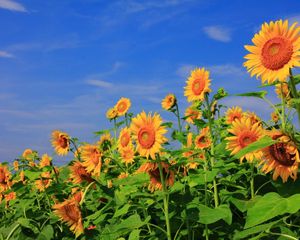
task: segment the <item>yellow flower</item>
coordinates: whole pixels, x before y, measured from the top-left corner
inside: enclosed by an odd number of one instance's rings
[[[11,174],[8,169],[6,165],[1,165],[0,163],[0,193],[7,190],[8,189],[9,189],[12,184],[10,180],[11,176]]]
[[[14,161],[13,164],[14,170],[17,171],[19,170],[19,162],[18,161]]]
[[[245,48],[251,53],[245,56],[246,61],[244,65],[251,74],[251,76],[256,75],[257,77],[261,77],[262,82],[274,83],[277,79],[284,82],[289,75],[289,69],[293,67],[300,66],[300,60],[299,56],[300,42],[299,34],[300,28],[296,27],[297,23],[295,23],[288,29],[288,21],[279,20],[277,21],[263,24],[261,30],[253,37],[252,41],[254,45],[246,45]]]
[[[116,109],[115,108],[111,108],[107,110],[109,111],[106,112],[106,116],[109,120],[114,119],[118,116],[118,113]]]
[[[161,177],[160,175],[158,163],[145,163],[141,165],[141,167],[136,171],[138,172],[142,172],[147,173],[150,177],[150,182],[148,186],[148,189],[152,192],[156,190],[162,190],[162,186]],[[173,186],[175,180],[175,176],[173,171],[169,169],[169,164],[162,162],[163,177],[165,178],[165,182],[167,187],[169,186]]]
[[[59,155],[64,156],[62,155],[67,155],[70,149],[70,138],[68,134],[57,130],[56,130],[52,132],[52,139],[51,141],[56,153]]]
[[[238,119],[233,122],[231,127],[228,131],[234,135],[226,138],[227,142],[227,149],[231,151],[231,155],[233,155],[239,152],[239,151],[247,146],[252,143],[257,141],[258,140],[263,136],[264,136],[264,130],[261,126],[259,122],[252,124],[250,119],[248,118],[243,117],[242,119]],[[260,160],[262,156],[262,151],[258,150],[258,151],[248,153],[242,157],[240,159],[241,163],[244,158],[248,161],[251,162],[255,159]]]
[[[190,102],[197,100],[203,101],[205,97],[205,94],[211,92],[211,90],[209,87],[210,85],[209,72],[203,68],[199,69],[200,68],[196,68],[196,69],[192,71],[190,76],[187,81],[187,85],[185,88],[184,95],[188,98],[186,99]]]
[[[209,131],[209,127],[204,127],[206,128],[203,128],[198,136],[196,136],[195,141],[195,147],[199,149],[204,149],[210,147],[211,143],[211,140]]]
[[[51,184],[52,180],[50,172],[43,172],[41,175],[41,179],[35,181],[35,185],[37,189],[41,192],[45,191],[45,189],[49,187]]]
[[[290,93],[289,87],[287,82],[283,82],[280,84],[276,84],[275,89],[275,91],[278,97],[281,98],[286,99],[284,100],[289,100],[291,98]]]
[[[100,176],[101,169],[102,165],[102,153],[96,145],[86,145],[82,147],[82,150],[81,157],[83,161],[82,165],[85,167],[87,172],[93,174],[91,175]]]
[[[70,177],[73,183],[75,184],[79,184],[83,182],[83,181],[92,182],[93,180],[90,173],[87,172],[85,168],[80,161],[75,161],[72,166],[68,167],[70,168]]]
[[[251,123],[254,124],[258,122],[261,123],[261,119],[253,112],[248,111],[244,113],[244,115],[245,117],[250,119]]]
[[[172,109],[175,106],[176,102],[176,98],[174,94],[169,94],[162,100],[161,104],[163,109],[168,110]]]
[[[32,160],[33,158],[33,151],[30,149],[25,149],[22,155],[22,157],[26,159],[27,160]]]
[[[40,164],[40,168],[42,168],[46,166],[50,166],[51,164],[52,159],[48,154],[44,154],[42,157],[39,166]]]
[[[161,126],[162,120],[160,116],[155,113],[152,117],[151,114],[146,115],[146,113],[142,112],[132,119],[131,128],[132,136],[135,141],[137,145],[137,150],[141,156],[148,158],[150,157],[155,160],[155,154],[161,152],[161,145],[167,141],[166,137],[162,136],[167,132],[166,126]]]
[[[126,146],[132,145],[131,138],[131,133],[129,128],[125,127],[126,128],[123,128],[120,132],[118,140],[118,149],[121,150],[123,148],[128,147]]]
[[[275,180],[280,176],[285,183],[287,180],[290,176],[294,181],[297,179],[298,165],[300,161],[299,156],[299,152],[294,142],[290,138],[290,137],[286,135],[279,130],[273,130],[268,132],[268,134],[273,140],[277,140],[278,142],[270,146],[263,149],[263,157],[260,163],[262,165],[261,172],[267,173],[274,170],[273,176],[273,180]]]
[[[117,116],[122,116],[126,114],[131,105],[131,103],[130,99],[126,98],[125,99],[124,97],[120,99],[117,103],[114,108],[115,108],[117,112]]]
[[[131,164],[134,162],[134,152],[135,154],[133,147],[129,145],[129,146],[122,148],[121,148],[120,152],[122,160],[126,165]]]
[[[113,143],[113,141],[111,137],[110,133],[105,133],[107,134],[103,134],[100,139],[97,143],[100,147],[101,150],[106,151],[110,149]]]
[[[244,115],[241,108],[237,106],[235,107],[229,108],[226,113],[225,116],[226,114],[226,122],[227,124],[231,124],[237,119],[241,119]]]
[[[185,117],[186,122],[191,123],[189,124],[194,124],[194,120],[200,120],[202,116],[202,113],[197,109],[193,106],[189,106],[191,107],[186,108],[185,115],[186,119]]]
[[[277,123],[279,119],[279,117],[277,113],[276,112],[272,112],[271,114],[271,118],[274,123]]]

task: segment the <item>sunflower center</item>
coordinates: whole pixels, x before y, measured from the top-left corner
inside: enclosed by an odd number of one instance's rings
[[[239,143],[242,148],[243,148],[252,143],[256,141],[257,140],[257,136],[253,135],[252,133],[247,132],[243,134],[239,137]]]
[[[64,207],[65,211],[65,213],[68,217],[69,218],[74,222],[77,222],[79,219],[79,215],[75,208],[76,207],[72,204],[73,205],[67,205]]]
[[[202,93],[205,86],[204,83],[205,82],[200,80],[202,79],[195,79],[192,85],[192,90],[195,95],[200,95]]]
[[[161,182],[160,171],[159,173],[159,169],[157,166],[157,168],[151,171],[149,171],[149,172],[151,179],[153,179],[157,182]],[[164,179],[166,179],[166,178],[168,174],[166,170],[165,169],[164,167],[162,170]]]
[[[100,156],[99,152],[95,149],[95,151],[94,149],[91,155],[91,160],[96,166],[99,162]]]
[[[68,146],[68,139],[66,137],[62,136],[58,139],[59,146],[62,148],[67,148]]]
[[[128,135],[126,134],[124,134],[123,136],[122,134],[121,141],[120,140],[122,147],[126,147],[129,143],[130,139]]]
[[[262,54],[262,64],[267,68],[271,70],[276,70],[280,69],[286,64],[289,62],[292,56],[293,52],[293,46],[291,42],[284,38],[280,37],[276,37],[267,41],[264,45],[262,49],[261,56]]]
[[[282,165],[287,166],[289,166],[288,167],[293,165],[295,161],[295,154],[290,154],[287,150],[287,144],[283,143],[277,143],[273,145],[272,144],[269,148],[269,151],[272,156],[276,161]]]
[[[140,145],[144,148],[148,149],[152,147],[155,142],[155,132],[151,127],[147,126],[141,128],[138,133],[138,140]]]
[[[119,104],[117,108],[118,108],[118,111],[122,112],[126,110],[126,104],[123,102]]]

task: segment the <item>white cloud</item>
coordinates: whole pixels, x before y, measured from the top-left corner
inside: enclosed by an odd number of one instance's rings
[[[208,70],[210,70],[213,74],[220,75],[233,75],[238,77],[243,76],[246,74],[246,71],[243,71],[243,69],[232,64],[221,64],[223,65],[218,65],[208,66]]]
[[[11,11],[26,12],[27,12],[27,9],[21,4],[12,0],[0,0],[0,8],[6,9]]]
[[[112,88],[113,86],[113,84],[109,82],[103,81],[102,80],[90,79],[91,80],[87,80],[86,82],[89,86],[90,85],[103,88]]]
[[[185,78],[189,76],[191,72],[196,66],[191,64],[185,64],[181,65],[176,71],[176,74],[180,77]]]
[[[8,52],[4,51],[0,51],[0,58],[13,58],[14,56],[14,55]]]
[[[204,32],[208,37],[217,41],[226,42],[230,42],[231,40],[231,31],[227,28],[219,26],[206,26],[208,27],[204,27],[203,30]]]

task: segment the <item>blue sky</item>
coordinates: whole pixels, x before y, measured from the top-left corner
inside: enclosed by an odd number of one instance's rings
[[[260,84],[259,80],[251,79],[242,65],[246,51],[243,46],[251,43],[251,39],[262,23],[269,20],[286,19],[300,22],[300,2],[296,0],[285,1],[279,0],[254,1],[224,0],[151,0],[147,1],[129,0],[53,0],[49,1],[31,0],[0,0],[0,143],[0,161],[10,161],[22,153],[25,148],[31,148],[42,153],[53,153],[49,140],[52,129],[60,129],[85,141],[95,141],[92,132],[110,127],[110,123],[105,119],[105,112],[122,96],[131,98],[132,110],[135,114],[143,110],[160,112],[166,120],[171,118],[170,114],[162,112],[159,101],[169,92],[176,93],[182,110],[187,106],[183,93],[186,79],[191,69],[195,67],[205,67],[211,71],[212,88],[224,87],[231,93],[255,91]],[[255,110],[265,118],[271,111],[260,100],[239,98],[228,98],[224,102],[230,106],[238,103],[245,109]],[[277,100],[272,93],[269,98]],[[56,157],[56,161],[66,161]]]

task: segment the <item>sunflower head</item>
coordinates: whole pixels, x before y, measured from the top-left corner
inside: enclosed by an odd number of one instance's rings
[[[25,149],[22,154],[22,157],[29,161],[32,161],[34,158],[34,151],[31,149]]]
[[[17,171],[19,170],[19,162],[18,161],[14,161],[13,164],[14,170]]]
[[[261,78],[262,82],[274,83],[276,80],[285,81],[289,74],[289,69],[295,66],[300,66],[299,52],[300,48],[299,29],[296,22],[289,28],[287,20],[283,21],[277,21],[263,24],[261,30],[253,37],[252,41],[254,45],[246,45],[245,47],[250,53],[245,56],[246,61],[244,65],[251,74],[251,76],[255,75]]]
[[[276,112],[272,112],[271,114],[271,118],[274,123],[277,123],[279,120],[279,116]]]
[[[152,157],[150,158],[155,159],[155,154],[160,153],[161,149],[161,145],[167,141],[166,137],[164,135],[167,131],[166,127],[162,125],[162,121],[163,122],[161,118],[158,114],[154,113],[153,117],[149,112],[148,116],[144,111],[132,119],[131,128],[132,136],[135,141],[137,146],[137,150],[141,156],[143,156],[147,158]]]
[[[290,92],[289,87],[287,82],[281,82],[283,83],[277,84],[275,86],[275,91],[278,97],[281,98],[282,98],[286,100],[290,100],[291,96],[290,97]]]
[[[234,136],[230,136],[225,139],[229,142],[227,142],[227,149],[231,151],[231,155],[233,155],[237,153],[242,149],[249,145],[250,144],[255,142],[261,138],[264,134],[264,130],[259,122],[254,124],[252,124],[250,119],[248,118],[243,117],[243,118],[235,120],[232,124],[230,129],[228,131]],[[258,150],[258,151],[248,153],[239,159],[241,162],[244,158],[251,163],[254,159],[259,160],[260,160],[262,156],[262,151]]]
[[[124,128],[123,128],[120,132],[118,140],[118,149],[121,150],[121,149],[126,147],[130,145],[132,145],[131,137],[131,133],[130,128],[126,127]]]
[[[129,145],[130,146],[125,147],[120,150],[120,154],[122,159],[122,163],[123,161],[126,165],[131,164],[134,162],[134,155],[135,153],[133,147]]]
[[[190,102],[197,100],[203,101],[205,97],[205,94],[211,92],[210,86],[209,71],[208,71],[203,68],[195,68],[191,73],[186,83],[187,83],[186,87],[185,88],[184,95],[188,98],[186,99]]]
[[[51,141],[56,153],[59,155],[64,156],[62,155],[67,155],[70,149],[70,138],[68,134],[60,131],[58,130],[54,130],[52,133],[52,139]]]
[[[84,166],[87,172],[93,174],[91,175],[100,176],[101,169],[102,165],[102,153],[97,145],[88,145],[90,144],[83,146],[82,149],[81,157],[83,161],[82,165]]]
[[[260,163],[263,167],[261,168],[262,172],[267,173],[274,170],[273,176],[273,180],[276,180],[280,176],[285,183],[290,176],[293,180],[297,180],[298,165],[300,161],[299,152],[295,144],[290,137],[279,130],[274,129],[267,133],[273,140],[277,140],[278,142],[270,146],[263,149],[263,157]]]
[[[169,94],[162,100],[161,104],[162,108],[168,111],[169,110],[171,110],[175,105],[177,100],[176,99],[175,95],[173,94]]]
[[[0,163],[0,193],[8,189],[12,184],[10,180],[11,176],[11,173],[9,171],[7,166],[5,165],[1,165]]]
[[[41,168],[42,168],[46,166],[50,166],[51,164],[52,158],[47,154],[43,154],[43,155],[40,161],[39,166]]]
[[[202,129],[198,136],[196,136],[195,141],[195,147],[199,149],[205,149],[211,146],[211,142],[212,144],[211,139],[209,131],[209,127],[206,127]]]
[[[75,161],[72,166],[68,167],[70,168],[70,175],[71,181],[75,184],[79,184],[85,181],[90,182],[94,181],[93,180],[90,173],[87,172],[85,168],[80,161]]]
[[[244,113],[244,116],[247,118],[249,118],[252,124],[259,123],[261,123],[261,119],[256,115],[256,113],[248,111]]]
[[[124,98],[124,97],[120,99],[117,103],[114,108],[115,108],[117,112],[117,116],[122,116],[126,114],[129,109],[131,105],[131,103],[130,99],[126,98]]]
[[[51,174],[50,172],[43,172],[41,175],[41,179],[35,181],[35,185],[37,189],[41,192],[46,191],[44,190],[50,186],[52,181]]]
[[[241,119],[244,115],[244,113],[243,113],[241,108],[237,106],[235,107],[229,108],[226,113],[225,115],[226,119],[226,123],[228,124],[232,124],[236,119]]]
[[[118,113],[115,107],[108,109],[106,113],[106,115],[107,119],[111,120],[117,118],[118,114]]]
[[[113,143],[113,139],[111,137],[110,133],[105,133],[107,134],[103,134],[97,144],[99,145],[101,150],[104,151],[106,151],[110,149]]]
[[[197,120],[201,119],[202,115],[202,113],[192,105],[187,108],[186,109],[185,114],[185,118],[186,122],[191,123],[189,124],[194,124],[194,120]]]

